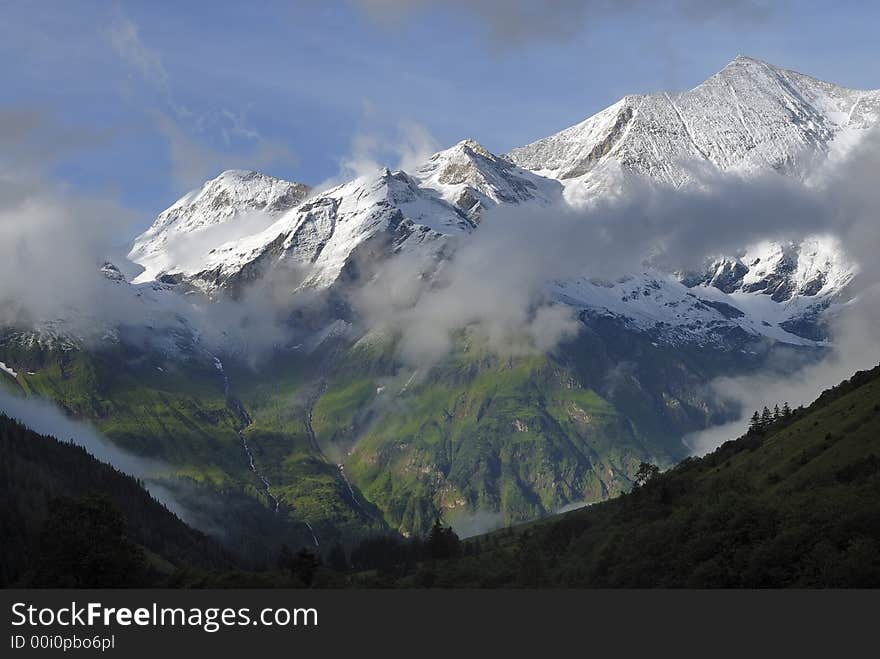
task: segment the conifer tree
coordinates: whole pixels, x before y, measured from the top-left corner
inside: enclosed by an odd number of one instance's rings
[[[343,573],[349,569],[348,559],[346,557],[345,551],[341,544],[338,541],[332,548],[327,557],[327,563],[330,568]]]
[[[750,433],[754,433],[760,431],[761,427],[761,418],[759,412],[756,410],[753,414],[750,421],[749,430]]]

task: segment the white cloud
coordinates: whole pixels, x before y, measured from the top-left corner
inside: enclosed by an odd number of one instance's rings
[[[426,127],[416,122],[406,120],[398,123],[394,129],[390,131],[377,128],[357,132],[352,139],[350,152],[339,160],[340,171],[337,175],[315,186],[316,193],[349,180],[374,173],[382,167],[412,172],[440,149],[439,144]],[[368,123],[372,123],[371,117],[376,111],[371,102],[365,100],[364,118]]]
[[[288,146],[267,139],[247,121],[247,113],[244,109],[234,110],[223,107],[206,110],[197,110],[186,106],[177,99],[169,72],[164,65],[160,54],[144,43],[137,25],[119,9],[106,31],[111,45],[122,60],[137,72],[158,95],[157,105],[163,109],[146,109],[160,134],[168,140],[172,176],[177,185],[188,190],[227,168],[259,169],[282,162],[292,162],[293,154]],[[223,150],[208,145],[212,137],[223,145]]]
[[[141,75],[159,89],[171,100],[171,91],[169,77],[159,54],[145,45],[141,39],[137,25],[117,10],[116,16],[109,26],[107,31],[111,44],[119,56],[130,65],[139,71]]]

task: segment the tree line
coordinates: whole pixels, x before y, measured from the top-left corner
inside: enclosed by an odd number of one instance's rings
[[[751,417],[748,430],[749,434],[760,434],[784,422],[792,420],[797,415],[803,411],[803,406],[794,411],[786,400],[781,407],[776,403],[772,410],[765,405],[761,411],[755,410]]]

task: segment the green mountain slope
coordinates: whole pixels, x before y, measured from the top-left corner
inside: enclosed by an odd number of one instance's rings
[[[282,543],[294,547],[313,547],[313,536],[296,509],[285,503],[276,511],[267,498],[264,484],[251,467],[240,435],[251,431],[238,401],[224,391],[224,382],[210,355],[192,351],[149,351],[123,343],[88,350],[59,346],[25,346],[7,341],[3,357],[18,366],[17,389],[24,395],[44,397],[57,403],[72,417],[91,421],[106,438],[135,455],[161,461],[166,468],[161,476],[162,484],[195,513],[194,521],[235,553],[254,563],[274,560]],[[257,471],[271,461],[261,445],[254,441],[251,451]]]
[[[572,504],[598,502],[631,489],[633,476],[642,460],[669,467],[688,455],[681,436],[723,419],[725,410],[712,401],[703,384],[720,373],[749,370],[753,358],[738,351],[725,353],[714,349],[661,346],[644,333],[626,332],[609,322],[595,321],[585,326],[578,337],[551,354],[501,358],[481,348],[479,341],[463,331],[450,358],[427,369],[368,367],[370,360],[386,360],[387,351],[375,347],[351,351],[315,407],[315,430],[323,445],[333,445],[353,481],[382,512],[388,525],[408,535],[426,533],[437,516],[462,530],[489,523],[498,526],[544,517]]]
[[[880,365],[830,389],[806,409],[724,445],[703,459],[689,459],[620,498],[547,520],[483,536],[470,541],[464,558],[422,566],[421,573],[401,579],[400,585],[574,587],[880,587]]]
[[[498,512],[507,523],[540,517],[576,499],[600,500],[628,488],[630,474],[648,454],[667,463],[672,457],[650,445],[610,403],[588,388],[567,385],[568,373],[545,357],[502,360],[485,356],[475,358],[465,355],[456,363],[432,371],[424,383],[418,384],[395,401],[398,409],[381,417],[357,444],[349,461],[352,476],[368,497],[384,510],[389,523],[406,531],[425,532],[437,515],[451,522],[475,509]]]
[[[757,366],[766,353],[659,345],[648,332],[628,332],[606,319],[590,319],[578,337],[551,354],[501,358],[484,349],[478,338],[460,331],[452,355],[439,363],[418,368],[396,361],[393,339],[367,340],[329,339],[316,350],[283,349],[256,364],[234,355],[224,356],[221,370],[211,354],[179,337],[125,340],[84,348],[23,341],[12,332],[0,337],[0,359],[17,367],[17,386],[26,394],[52,399],[75,417],[92,421],[107,438],[137,455],[159,459],[170,466],[167,484],[196,508],[205,500],[230,507],[232,515],[215,513],[200,528],[223,530],[222,541],[237,552],[269,559],[283,542],[293,547],[351,546],[365,536],[392,529],[407,535],[424,535],[437,517],[462,529],[522,522],[553,514],[568,505],[600,501],[628,490],[642,460],[669,467],[687,455],[680,436],[724,420],[729,412],[711,401],[703,384],[717,375],[745,371]]]

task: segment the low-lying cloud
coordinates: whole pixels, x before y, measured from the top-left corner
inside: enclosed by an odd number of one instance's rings
[[[138,290],[124,281],[114,281],[101,272],[102,265],[109,261],[126,273],[131,265],[124,257],[127,241],[144,219],[112,197],[88,195],[57,181],[52,171],[61,157],[104,142],[106,135],[68,128],[46,113],[24,109],[0,110],[0,328],[51,330],[90,342],[101,342],[120,326],[129,327],[128,337],[138,336],[138,328],[181,331],[196,336],[206,350],[215,351],[227,348],[243,353],[257,353],[285,343],[289,315],[308,300],[291,294],[303,277],[296,268],[276,269],[257,290],[244,291],[236,300],[225,298],[213,302],[199,293],[183,296],[170,291]],[[246,219],[239,227],[238,222],[217,231],[230,231],[230,240],[241,236],[240,230],[261,227],[263,219]],[[198,248],[202,237],[194,234],[188,247]],[[140,332],[146,341],[157,332]]]
[[[558,304],[547,296],[547,283],[584,276],[612,280],[652,266],[667,271],[700,270],[711,255],[733,255],[750,245],[766,240],[791,241],[813,234],[831,234],[838,238],[847,254],[862,266],[854,294],[880,280],[880,272],[871,253],[879,240],[875,210],[880,202],[872,176],[879,172],[880,134],[875,130],[846,158],[829,164],[810,185],[776,173],[748,177],[694,168],[690,185],[678,189],[632,177],[617,194],[596,199],[584,207],[499,206],[484,213],[479,228],[463,239],[440,264],[406,254],[392,259],[353,298],[353,304],[370,326],[383,326],[400,334],[400,353],[406,361],[423,363],[438,359],[450,349],[454,331],[469,326],[485,340],[490,349],[507,354],[549,350],[579,330],[572,308]],[[858,304],[870,305],[866,297]]]
[[[496,530],[505,526],[504,513],[480,509],[473,512],[458,511],[454,514],[447,514],[447,520],[451,525],[456,534],[461,538],[468,538],[487,533]]]
[[[50,173],[58,159],[73,150],[95,145],[104,139],[102,135],[83,133],[77,139],[63,138],[65,134],[79,132],[55,122],[43,112],[15,109],[0,112],[0,325],[32,325],[56,318],[61,310],[70,310],[71,317],[83,317],[115,302],[114,297],[101,294],[105,280],[98,271],[102,263],[120,252],[119,246],[136,224],[136,215],[113,199],[76,193],[53,178]]]
[[[695,455],[703,455],[726,441],[738,436],[746,430],[751,412],[787,402],[793,407],[810,404],[824,390],[852,376],[854,372],[871,368],[880,362],[880,284],[862,290],[856,303],[836,319],[831,329],[834,344],[828,355],[819,361],[803,364],[770,364],[760,373],[746,376],[718,378],[709,385],[718,399],[741,410],[739,417],[731,422],[692,434],[684,438],[685,443]]]

